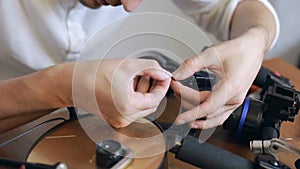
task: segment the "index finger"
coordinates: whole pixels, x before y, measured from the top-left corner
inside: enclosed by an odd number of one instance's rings
[[[193,75],[193,74],[201,69],[208,67],[213,64],[214,61],[213,56],[215,52],[215,51],[213,48],[213,47],[204,51],[198,55],[185,60],[175,72],[173,72],[173,78],[176,80],[183,80]]]

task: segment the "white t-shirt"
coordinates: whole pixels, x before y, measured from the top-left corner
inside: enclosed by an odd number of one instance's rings
[[[128,13],[124,11],[123,7],[101,7],[96,10],[90,9],[85,7],[76,0],[2,0],[0,3],[0,62],[0,79],[3,79],[24,74],[60,63],[75,61],[79,54],[80,50],[88,38],[101,27],[113,20],[126,16]],[[214,34],[221,40],[227,40],[228,36],[230,20],[239,0],[173,0],[178,7],[188,14],[195,18],[196,22],[205,29]],[[279,25],[277,16],[269,3],[265,0],[261,0],[273,13],[277,23],[277,36],[273,43],[276,42],[279,32]],[[11,73],[9,76],[7,72]]]
[[[37,70],[57,64],[75,60],[78,55],[80,50],[90,35],[96,31],[102,26],[115,19],[129,14],[124,11],[122,6],[118,7],[102,7],[96,11],[85,7],[77,0],[4,0],[0,2],[0,25],[1,29],[0,34],[0,56],[1,68],[6,70],[1,70],[2,77],[9,76],[4,73],[7,69],[11,69],[10,73],[17,75],[25,74]]]

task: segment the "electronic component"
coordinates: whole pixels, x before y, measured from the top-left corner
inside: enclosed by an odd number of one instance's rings
[[[113,140],[103,140],[105,141],[100,141],[96,146],[96,161],[97,165],[104,168],[119,169],[123,169],[128,166],[131,162],[134,155],[134,152],[128,147],[124,145],[123,145],[117,141]]]

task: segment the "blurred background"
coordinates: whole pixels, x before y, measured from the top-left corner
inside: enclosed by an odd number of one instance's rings
[[[269,0],[273,5],[277,12],[278,13],[281,27],[281,32],[278,43],[276,45],[273,50],[269,53],[268,57],[276,56],[280,57],[292,64],[298,66],[299,69],[300,67],[300,21],[298,17],[296,16],[300,16],[300,11],[299,9],[300,5],[300,1],[298,0],[287,0],[289,1],[281,0]]]
[[[300,69],[300,21],[297,16],[300,16],[300,0],[287,0],[289,1],[281,0],[269,0],[273,5],[279,16],[280,21],[281,31],[279,39],[277,43],[274,47],[269,53],[266,57],[266,59],[274,57],[279,57],[283,59],[289,63],[296,66]],[[173,4],[172,0],[145,0],[136,12],[142,12],[146,11],[151,12],[165,12],[177,15],[185,18],[191,21],[193,20],[184,14]],[[215,41],[214,37],[211,37],[212,41]]]

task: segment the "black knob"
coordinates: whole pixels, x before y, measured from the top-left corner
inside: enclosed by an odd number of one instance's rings
[[[300,159],[297,159],[295,162],[295,167],[298,169],[300,169]]]
[[[122,149],[122,145],[118,142],[113,140],[106,140],[99,142],[96,146],[96,162],[98,166],[106,168],[110,168],[113,166],[125,156],[126,153],[127,152]]]

